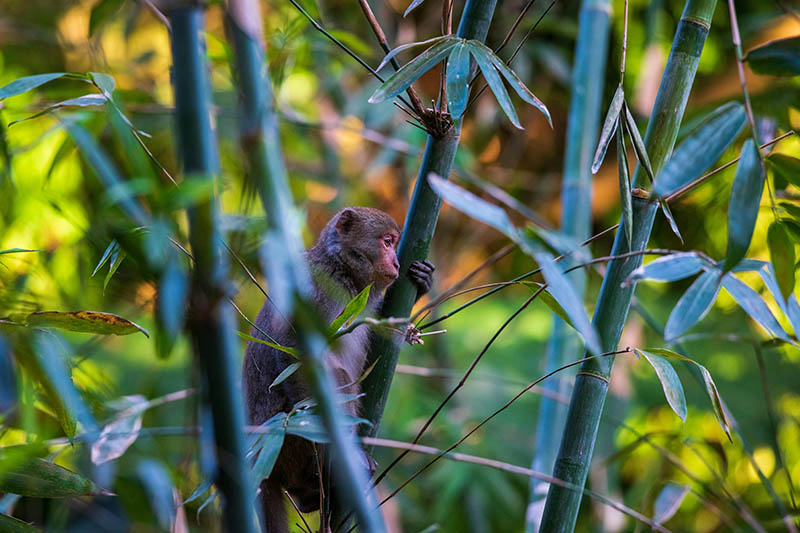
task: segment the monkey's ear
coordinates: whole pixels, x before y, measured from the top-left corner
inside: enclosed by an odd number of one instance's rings
[[[339,235],[345,235],[351,231],[356,222],[356,213],[351,209],[344,209],[339,215],[338,219],[336,223],[336,229]]]

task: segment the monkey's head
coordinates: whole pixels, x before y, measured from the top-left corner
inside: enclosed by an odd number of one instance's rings
[[[323,253],[345,269],[344,275],[351,281],[358,292],[362,290],[371,283],[377,291],[388,287],[399,275],[399,265],[395,249],[400,235],[400,229],[392,217],[380,210],[366,207],[348,207],[337,213],[327,224],[320,235],[319,241],[315,247],[322,249],[314,251]]]

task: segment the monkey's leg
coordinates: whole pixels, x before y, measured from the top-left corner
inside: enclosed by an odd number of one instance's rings
[[[277,482],[266,479],[260,484],[261,492],[261,498],[265,529],[265,533],[289,533],[287,515],[281,485]]]

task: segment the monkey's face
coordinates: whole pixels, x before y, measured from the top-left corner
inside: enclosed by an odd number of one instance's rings
[[[400,231],[395,221],[387,214],[377,209],[363,208],[347,208],[338,214],[336,221],[336,230],[338,234],[342,257],[350,268],[352,277],[360,289],[372,283],[377,290],[381,290],[389,286],[399,275],[399,264],[395,250],[400,236]]]

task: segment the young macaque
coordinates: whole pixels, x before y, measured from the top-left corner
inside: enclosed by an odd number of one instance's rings
[[[399,265],[395,250],[400,234],[400,228],[389,215],[379,210],[365,207],[348,207],[336,214],[323,229],[317,244],[305,253],[314,285],[312,302],[328,325],[341,313],[348,302],[368,285],[372,285],[366,312],[375,311],[381,306],[384,290],[399,276]],[[267,533],[283,533],[289,531],[282,491],[287,490],[301,512],[310,512],[320,509],[319,457],[313,443],[298,437],[287,435],[271,475],[261,483],[261,496]],[[288,412],[300,401],[310,397],[309,389],[297,372],[270,390],[270,386],[281,372],[294,361],[291,356],[263,344],[250,341],[246,348],[243,370],[244,389],[249,423],[258,426],[279,412]],[[335,385],[342,394],[357,395],[361,388],[355,383],[362,374],[369,346],[369,328],[364,324],[338,339],[338,343],[324,356],[324,365]],[[289,346],[295,345],[292,328],[267,299],[258,315],[251,336],[264,339],[262,331],[271,337],[270,341]],[[430,289],[434,267],[429,261],[416,261],[409,266],[408,276],[417,287],[417,299]],[[342,405],[349,415],[357,415],[359,407],[357,400]],[[365,463],[373,474],[375,462],[365,453]]]

